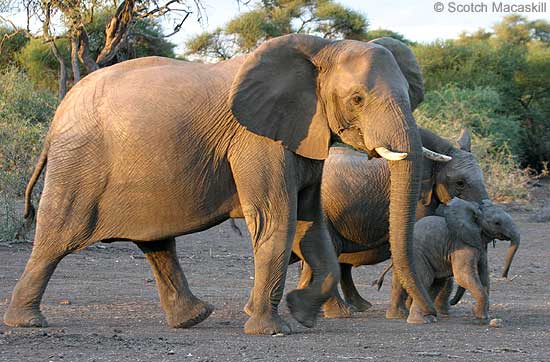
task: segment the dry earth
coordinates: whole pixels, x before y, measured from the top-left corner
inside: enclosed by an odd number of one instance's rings
[[[204,322],[190,329],[178,330],[169,328],[160,309],[152,274],[146,260],[132,243],[102,244],[65,258],[52,277],[45,295],[42,308],[50,324],[50,328],[38,329],[9,328],[0,324],[0,361],[326,361],[444,361],[448,360],[485,361],[550,361],[550,223],[533,223],[533,214],[524,211],[512,213],[522,230],[522,245],[512,268],[509,281],[499,278],[508,243],[501,243],[490,250],[491,280],[491,317],[504,320],[503,328],[493,328],[476,323],[471,316],[472,300],[468,294],[458,306],[453,308],[451,318],[432,325],[413,326],[399,320],[386,320],[383,315],[389,299],[389,282],[378,292],[369,285],[385,265],[355,269],[354,273],[360,292],[375,305],[371,310],[348,319],[321,319],[313,329],[307,329],[291,321],[295,334],[286,337],[248,336],[242,333],[246,317],[242,310],[253,282],[251,250],[247,236],[241,238],[225,223],[204,232],[179,238],[178,249],[180,261],[196,294],[215,305],[216,311]],[[0,244],[0,316],[5,312],[11,291],[24,268],[32,247],[30,243]],[[297,264],[290,267],[287,291],[296,284],[299,268]],[[292,320],[284,303],[279,308],[285,319]]]

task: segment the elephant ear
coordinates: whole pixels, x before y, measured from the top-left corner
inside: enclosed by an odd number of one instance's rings
[[[470,131],[466,128],[462,128],[459,138],[457,139],[457,143],[460,149],[467,152],[471,152],[471,135]]]
[[[329,126],[317,96],[317,79],[318,69],[311,59],[325,46],[332,42],[318,37],[299,34],[292,34],[267,41],[245,59],[233,81],[229,98],[229,104],[234,115],[240,123],[253,133],[281,142],[288,149],[304,157],[321,160],[327,158],[331,134]]]
[[[420,199],[422,205],[427,206],[431,204],[434,189],[435,187],[435,177],[433,165],[433,161],[428,159],[424,158],[423,169],[423,174],[421,182]]]
[[[370,41],[371,43],[375,43],[385,47],[392,53],[397,63],[408,83],[409,87],[408,91],[412,112],[424,100],[424,84],[419,64],[412,50],[404,43],[396,39],[388,37],[382,37]]]
[[[480,221],[482,216],[479,207],[476,203],[463,200],[455,197],[447,205],[444,210],[445,219],[453,240],[459,241],[481,250],[483,247],[482,242]]]

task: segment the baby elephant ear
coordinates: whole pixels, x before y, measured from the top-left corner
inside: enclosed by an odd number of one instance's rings
[[[404,43],[396,39],[389,37],[382,37],[370,41],[371,43],[375,43],[385,47],[392,53],[401,71],[407,80],[409,87],[408,91],[411,105],[411,110],[414,111],[419,104],[424,100],[424,84],[419,64],[412,50]]]
[[[444,213],[448,229],[451,233],[452,240],[460,241],[478,249],[482,248],[481,228],[480,224],[482,215],[478,205],[475,203],[463,200],[455,197],[447,205],[444,211]]]
[[[317,80],[318,70],[312,59],[324,46],[331,44],[329,40],[307,35],[294,34],[276,38],[265,43],[247,57],[234,78],[229,98],[229,104],[234,115],[240,123],[252,132],[280,142],[288,149],[304,157],[321,160],[327,158],[331,132],[317,95]]]

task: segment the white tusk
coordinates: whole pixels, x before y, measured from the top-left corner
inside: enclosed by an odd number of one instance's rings
[[[424,147],[422,147],[423,152],[423,156],[429,159],[440,162],[448,162],[452,160],[452,157],[442,154],[435,152]]]
[[[407,157],[408,154],[405,152],[406,153],[393,152],[384,147],[378,147],[374,149],[380,156],[387,160],[394,161],[402,160]]]

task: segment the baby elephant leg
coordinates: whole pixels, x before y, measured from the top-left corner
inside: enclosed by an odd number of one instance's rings
[[[453,289],[453,278],[451,277],[449,278],[440,279],[435,281],[433,286],[434,290],[435,305],[438,315],[446,318],[449,314],[449,299]]]
[[[477,270],[468,272],[460,273],[455,274],[456,282],[461,286],[469,291],[476,302],[476,304],[473,308],[473,313],[476,318],[482,320],[489,320],[489,305],[487,289],[485,287],[481,282]]]

